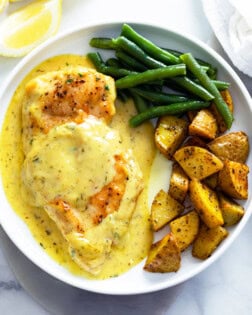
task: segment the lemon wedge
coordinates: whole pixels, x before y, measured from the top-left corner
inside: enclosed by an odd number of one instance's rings
[[[34,48],[56,33],[60,24],[61,14],[62,0],[36,0],[9,15],[2,23],[0,26],[0,56],[19,57],[23,56],[29,52]]]
[[[10,1],[6,0],[0,0],[0,12],[2,12],[8,3]]]

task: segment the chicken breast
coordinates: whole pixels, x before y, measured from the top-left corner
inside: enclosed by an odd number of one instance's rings
[[[47,134],[49,130],[53,127],[70,121],[78,124],[82,123],[87,115],[93,115],[100,119],[102,119],[108,124],[115,113],[115,108],[114,103],[116,96],[114,81],[111,77],[103,75],[94,70],[79,66],[69,67],[63,70],[49,72],[38,76],[26,84],[26,92],[24,97],[22,110],[23,128],[23,142],[24,152],[27,153],[36,137],[43,134]]]
[[[92,274],[98,274],[114,246],[118,244],[127,231],[139,195],[143,188],[143,179],[141,171],[131,151],[125,148],[118,132],[110,127],[109,123],[115,113],[114,100],[115,96],[113,80],[90,70],[76,68],[69,72],[65,71],[49,73],[35,79],[28,83],[23,108],[23,124],[24,132],[23,139],[25,158],[22,170],[22,181],[25,191],[30,194],[30,201],[32,205],[43,208],[55,223],[68,243],[69,252],[73,260],[80,266]],[[57,95],[56,86],[64,86],[68,90],[61,97]],[[85,77],[85,83],[77,83],[79,74],[82,73],[81,80]],[[68,85],[65,80],[70,76],[74,80]],[[95,82],[99,85],[97,90]],[[108,87],[104,87],[105,82]]]

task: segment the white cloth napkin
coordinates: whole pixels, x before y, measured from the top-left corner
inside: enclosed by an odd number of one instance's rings
[[[244,73],[252,77],[252,0],[202,0],[204,11],[207,18],[216,36],[227,54],[235,66]]]

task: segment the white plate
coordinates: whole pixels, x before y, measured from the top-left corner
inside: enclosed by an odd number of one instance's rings
[[[0,202],[1,206],[0,217],[2,227],[16,245],[31,261],[54,277],[76,287],[99,293],[123,295],[152,292],[176,285],[192,277],[205,269],[223,254],[242,230],[252,212],[251,195],[244,205],[246,212],[239,224],[230,229],[230,234],[209,259],[202,261],[193,258],[189,250],[182,254],[182,265],[178,273],[156,274],[143,271],[144,261],[121,276],[106,280],[88,280],[82,277],[75,276],[59,265],[46,254],[34,240],[25,224],[12,209],[5,197],[1,182],[0,193]],[[208,61],[218,67],[219,73],[218,78],[231,83],[231,90],[235,106],[235,120],[231,131],[244,130],[252,140],[251,108],[252,109],[250,96],[240,79],[228,64],[215,52],[205,44],[195,39],[183,36],[170,30],[151,25],[143,24],[129,23],[139,32],[161,46],[179,50],[192,52],[195,56]],[[102,37],[119,36],[122,22],[118,23],[92,25],[71,31],[55,38],[42,45],[24,58],[12,72],[2,88],[0,96],[0,127],[2,125],[7,107],[16,88],[25,75],[35,66],[44,60],[52,56],[65,53],[85,54],[93,49],[89,45],[89,40],[96,36]],[[248,165],[251,166],[251,156],[249,156]],[[251,173],[248,180],[251,186]]]

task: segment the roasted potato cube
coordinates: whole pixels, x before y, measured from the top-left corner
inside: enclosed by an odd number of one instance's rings
[[[176,272],[180,268],[181,258],[181,254],[176,239],[172,233],[170,232],[159,241],[153,244],[152,245],[144,267],[144,270],[151,272],[165,273],[166,272]]]
[[[210,105],[210,110],[211,110],[215,117],[217,122],[218,128],[219,133],[224,133],[227,129],[225,122],[222,116],[217,109],[215,104],[213,102],[211,106]],[[222,97],[226,103],[231,112],[233,113],[233,103],[231,95],[229,91],[228,90],[224,90],[220,92],[222,96]]]
[[[218,126],[215,117],[212,112],[208,109],[203,109],[199,111],[190,124],[188,129],[189,133],[189,135],[195,135],[207,139],[211,140],[215,138],[218,130]]]
[[[223,169],[219,172],[218,177],[218,185],[223,192],[224,192],[231,197],[237,199],[247,199],[248,197],[248,179],[249,167],[245,164],[237,162],[226,160],[225,159]]]
[[[221,208],[222,214],[224,220],[224,224],[225,226],[229,226],[237,224],[243,216],[244,214],[244,208],[231,198],[228,197],[221,193],[218,194],[220,207]]]
[[[179,149],[174,153],[174,158],[180,165],[184,170],[187,175],[191,178],[203,179],[217,172],[223,168],[223,162],[217,157],[209,151],[203,148],[195,146],[187,146]]]
[[[166,192],[165,191],[161,189],[156,195],[152,203],[151,210],[151,221],[152,227],[154,231],[158,231],[160,229],[166,224],[168,223],[183,212],[184,208],[184,206],[182,205],[172,197]]]
[[[208,146],[209,150],[222,160],[228,159],[234,161],[242,163],[245,163],[247,159],[249,151],[249,144],[248,137],[245,133],[241,131],[236,131],[238,132],[231,132],[227,134],[220,136],[216,138],[208,144]]]
[[[164,154],[168,159],[172,159],[173,154],[180,145],[185,139],[187,134],[188,124],[186,120],[175,116],[164,116],[159,119],[155,133],[155,142],[157,147],[163,155]]]
[[[180,249],[182,251],[192,244],[198,233],[199,229],[199,225],[200,221],[198,213],[195,211],[191,211],[170,222],[170,229],[173,234],[176,238]]]
[[[183,144],[183,148],[185,146],[196,146],[201,147],[207,149],[208,149],[207,144],[204,140],[197,136],[189,136]]]
[[[186,196],[189,186],[189,181],[188,177],[185,173],[184,171],[178,163],[174,163],[173,165],[169,188],[168,193],[175,199],[181,203],[183,203],[184,200]]]
[[[221,209],[220,208],[217,194],[207,186],[196,179],[190,180],[189,188],[190,194],[190,198],[202,221],[210,228],[218,226],[223,225],[224,221],[222,215]]]
[[[219,226],[212,228],[207,227],[205,224],[201,224],[199,230],[199,232],[193,244],[192,253],[193,256],[195,257],[203,260],[208,258],[214,251],[218,246],[228,235],[228,231],[224,228],[220,226]]]
[[[216,189],[216,188],[218,184],[218,173],[215,173],[211,175],[203,180],[203,181],[206,185],[212,189]]]

